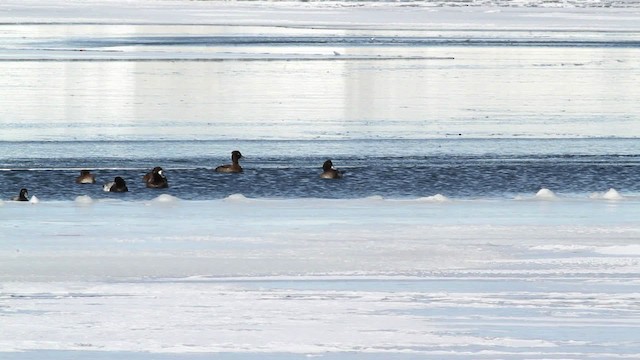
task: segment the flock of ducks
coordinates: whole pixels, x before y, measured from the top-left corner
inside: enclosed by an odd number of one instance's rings
[[[154,167],[151,171],[144,175],[142,179],[147,188],[151,188],[160,189],[169,187],[167,178],[161,167]],[[219,173],[241,173],[243,170],[238,161],[243,157],[239,150],[234,150],[231,154],[231,159],[232,163],[218,166],[214,170]],[[338,179],[342,178],[343,172],[334,168],[333,164],[331,160],[326,160],[323,164],[323,171],[320,175],[320,178],[327,179]],[[128,188],[125,181],[121,176],[116,176],[113,181],[104,185],[103,190],[109,192],[128,192]],[[80,174],[74,181],[78,184],[95,184],[96,180],[95,175],[88,170],[82,170]],[[29,201],[28,189],[24,188],[20,190],[19,195],[14,197],[12,201]]]

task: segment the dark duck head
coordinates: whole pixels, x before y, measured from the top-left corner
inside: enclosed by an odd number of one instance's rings
[[[128,188],[127,188],[125,180],[121,177],[117,176],[119,177],[115,177],[113,182],[106,184],[104,189],[105,191],[114,192],[128,192]]]
[[[321,178],[326,179],[338,179],[342,177],[342,173],[338,170],[333,167],[333,164],[331,160],[326,160],[323,164],[323,171],[320,175]]]
[[[29,201],[28,195],[28,191],[26,188],[22,188],[20,191],[19,195],[16,196],[11,199],[14,201]]]

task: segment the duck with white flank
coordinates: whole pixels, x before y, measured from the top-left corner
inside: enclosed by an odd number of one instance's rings
[[[119,177],[115,177],[113,182],[110,182],[104,185],[103,190],[109,192],[128,192],[128,188],[127,188],[125,180],[121,177],[117,176]]]

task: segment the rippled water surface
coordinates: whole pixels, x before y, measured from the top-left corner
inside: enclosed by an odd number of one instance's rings
[[[638,140],[632,139],[546,139],[511,140],[505,139],[466,140],[462,139],[424,140],[264,141],[140,141],[92,143],[60,142],[2,143],[0,150],[9,155],[0,162],[0,183],[4,184],[1,198],[10,198],[20,187],[27,187],[42,200],[72,200],[79,194],[99,198],[147,199],[166,193],[185,199],[216,199],[239,193],[249,197],[269,198],[357,198],[376,196],[395,198],[417,198],[439,194],[459,198],[509,197],[536,193],[542,187],[573,196],[584,196],[614,188],[628,194],[639,193],[638,168],[640,161]],[[154,166],[163,166],[169,179],[170,188],[165,190],[145,189],[141,177]],[[242,174],[219,174],[212,171],[215,166],[230,162],[227,150],[239,148],[244,154]],[[130,193],[125,195],[104,193],[101,186],[116,176],[122,176],[129,184]],[[321,165],[326,158],[333,158],[334,165],[345,172],[343,179],[333,181],[320,179]],[[97,185],[75,185],[73,180],[83,168],[91,169],[98,177]]]

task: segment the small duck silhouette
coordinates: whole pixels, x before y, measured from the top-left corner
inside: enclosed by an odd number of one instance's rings
[[[128,192],[128,188],[127,188],[125,180],[121,177],[117,176],[118,177],[115,177],[113,182],[110,182],[104,185],[103,190],[109,192]]]
[[[232,164],[228,164],[219,166],[215,168],[216,173],[217,172],[224,173],[238,173],[243,172],[242,168],[239,164],[239,160],[243,157],[240,151],[234,150],[231,154]]]
[[[320,175],[321,178],[326,179],[338,179],[342,178],[342,172],[334,168],[331,160],[326,160],[323,164],[323,171]]]
[[[151,188],[168,188],[168,181],[166,177],[162,168],[160,167],[154,167],[152,171],[143,176],[143,180],[145,183],[146,187]]]
[[[89,170],[81,170],[80,175],[74,180],[78,184],[92,184],[96,182],[95,175],[91,174]]]
[[[13,197],[12,200],[13,201],[29,201],[28,195],[28,191],[26,188],[22,188],[20,191],[19,195]]]

